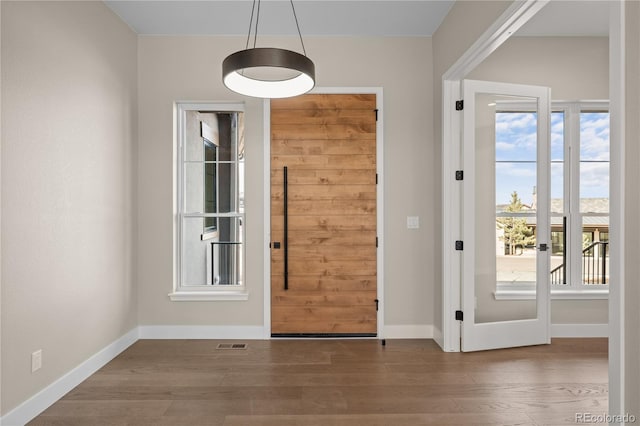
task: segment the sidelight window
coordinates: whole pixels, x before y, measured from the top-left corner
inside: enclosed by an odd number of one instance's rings
[[[527,158],[527,140],[535,137],[535,127],[526,123],[535,122],[535,115],[527,110],[527,106],[510,105],[496,112],[496,211],[517,211],[521,218],[512,219],[513,223],[497,223],[500,257],[505,265],[515,262],[526,263],[527,253],[535,251],[532,241],[538,232],[550,232],[550,278],[552,298],[601,297],[608,293],[609,273],[609,115],[607,102],[552,103],[550,161],[550,208],[551,230],[539,230],[534,222],[528,220],[527,213],[536,210],[536,187],[527,168],[536,158]],[[496,298],[526,298],[527,293],[533,290],[533,284],[520,276],[514,277],[506,269],[502,274],[510,278],[497,283]],[[511,133],[507,134],[502,131],[501,122],[520,123],[517,134],[513,134],[514,126],[510,126]]]
[[[562,179],[565,183],[562,193],[552,193],[552,234],[563,243],[552,252],[552,265],[551,280],[552,288],[559,292],[566,291],[603,292],[608,290],[609,278],[609,186],[610,160],[608,103],[579,102],[556,105],[559,111],[565,119],[557,124],[558,133],[553,136],[563,142],[564,156],[564,167],[552,176],[552,188],[562,186],[558,183]]]
[[[174,292],[170,295],[173,300],[229,300],[246,299],[244,276],[245,254],[244,244],[245,226],[244,193],[244,114],[242,105],[212,104],[177,104],[176,171],[176,212]]]

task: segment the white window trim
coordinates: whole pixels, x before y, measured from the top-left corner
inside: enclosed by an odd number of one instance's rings
[[[606,300],[609,296],[609,285],[597,285],[597,288],[585,289],[564,289],[552,288],[550,291],[551,300]],[[516,285],[508,283],[498,283],[494,295],[495,300],[536,300],[535,285],[520,284]],[[596,288],[596,285],[591,286]]]
[[[169,294],[170,300],[179,302],[186,301],[245,301],[249,299],[249,293],[245,290],[223,290],[215,289],[204,291],[199,289],[190,291],[183,288]]]
[[[571,140],[569,144],[564,144],[564,161],[565,167],[569,167],[569,173],[564,172],[564,188],[571,184],[570,193],[579,194],[580,162],[579,154],[580,112],[592,110],[609,110],[609,101],[603,100],[588,100],[586,101],[552,101],[551,113],[561,111],[565,114],[565,138]],[[576,281],[570,277],[581,277],[580,262],[569,262],[569,281],[566,285],[558,286],[551,285],[550,295],[552,300],[606,300],[609,296],[609,284],[602,285],[586,284]],[[498,282],[494,294],[495,300],[532,300],[536,299],[534,283],[528,284],[515,284]],[[577,247],[582,240],[582,230],[580,221],[570,221],[568,233],[569,245]],[[579,207],[579,197],[564,197],[564,211],[576,211],[580,217]],[[518,111],[526,111],[530,107],[525,104],[511,103],[508,109]],[[572,148],[579,155],[571,155]]]
[[[598,101],[586,100],[587,101],[559,102],[552,102],[552,111],[563,111],[565,115],[565,138],[569,138],[569,143],[564,145],[564,165],[569,167],[569,173],[564,172],[564,187],[572,186],[568,189],[571,194],[578,194],[578,196],[564,197],[564,212],[576,212],[572,214],[565,214],[569,219],[568,239],[569,247],[581,247],[582,241],[582,221],[574,219],[581,218],[579,193],[580,177],[580,115],[581,111],[598,110],[609,110],[609,101],[603,100]],[[582,276],[580,264],[574,257],[579,254],[572,250],[572,256],[568,261],[568,283],[561,286],[551,286],[552,299],[556,298],[567,299],[604,299],[608,298],[609,285],[601,285],[585,284],[575,279]]]
[[[167,294],[171,301],[181,302],[188,301],[245,301],[249,299],[249,293],[246,286],[246,281],[232,289],[227,286],[181,286],[181,228],[182,218],[190,215],[183,213],[180,206],[183,206],[182,169],[182,148],[184,134],[185,116],[186,112],[194,110],[201,111],[224,112],[245,112],[245,103],[205,102],[176,102],[174,106],[173,183],[174,200],[173,205],[173,291]]]

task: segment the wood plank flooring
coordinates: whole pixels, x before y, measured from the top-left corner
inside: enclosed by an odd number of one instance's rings
[[[444,353],[432,340],[388,340],[385,347],[376,340],[287,340],[249,341],[246,350],[219,350],[217,344],[230,341],[198,340],[140,340],[32,421],[29,426],[289,426],[296,425],[329,426],[507,425],[555,425],[576,424],[576,413],[605,414],[608,402],[607,339],[554,339],[551,345],[471,353]]]

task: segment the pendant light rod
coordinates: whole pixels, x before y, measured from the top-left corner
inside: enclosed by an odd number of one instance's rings
[[[253,48],[257,48],[257,43],[258,31],[260,14],[261,4],[261,0],[258,0],[258,4],[257,8],[256,19],[254,35],[254,43]],[[254,4],[255,2],[255,0],[254,0]]]
[[[253,48],[257,48],[257,41],[259,21],[260,14],[261,0],[253,0],[252,9],[250,19],[249,27],[245,49],[248,49],[250,41],[251,35],[254,25],[254,15],[255,17],[255,28],[254,33]],[[306,57],[306,50],[300,28],[298,19],[293,0],[289,0],[300,41],[303,53]],[[257,4],[257,12],[256,9],[256,2]]]
[[[253,0],[253,4],[252,7],[250,20],[249,27],[246,44],[245,49],[249,48],[250,37],[252,29],[253,24],[253,20],[256,3],[256,0]],[[255,40],[254,42],[254,49],[255,47]]]
[[[302,47],[304,55],[306,56],[306,51],[301,33],[295,9],[293,2],[293,0],[290,0],[290,2],[292,9],[297,29]]]

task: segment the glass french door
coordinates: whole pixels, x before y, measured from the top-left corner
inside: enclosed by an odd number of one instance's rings
[[[473,351],[550,343],[549,258],[550,253],[549,190],[550,88],[483,81],[464,80],[463,85],[464,100],[463,117],[463,239],[462,334],[461,351]],[[507,298],[498,297],[499,289],[513,295]]]

